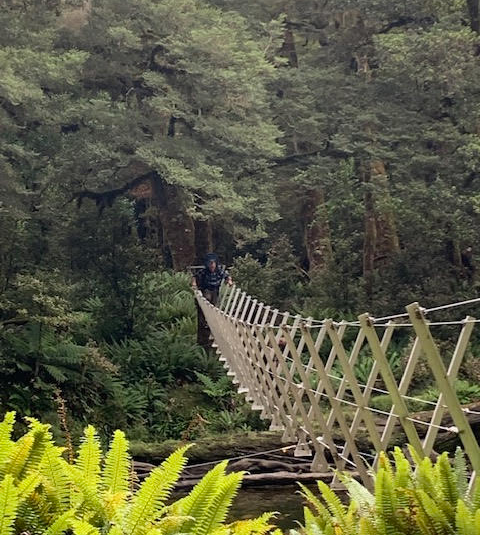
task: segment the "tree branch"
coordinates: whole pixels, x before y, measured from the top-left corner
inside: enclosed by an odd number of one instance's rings
[[[78,209],[80,208],[84,199],[89,199],[94,200],[101,213],[107,206],[111,207],[116,199],[116,198],[144,182],[146,180],[155,178],[158,174],[154,171],[150,171],[131,180],[120,187],[102,192],[97,192],[90,190],[83,190],[75,192],[66,204],[76,201]]]

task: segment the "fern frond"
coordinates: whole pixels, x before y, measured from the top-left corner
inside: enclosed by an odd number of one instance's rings
[[[204,515],[196,522],[192,533],[196,535],[208,535],[223,523],[234,498],[241,484],[243,477],[243,472],[229,474],[223,477],[219,484],[213,497],[205,511]]]
[[[411,468],[409,461],[408,461],[400,448],[396,447],[393,454],[395,461],[395,471],[394,482],[396,488],[408,488],[410,484],[412,475]]]
[[[16,479],[24,469],[33,446],[35,440],[32,434],[26,434],[16,442],[11,450],[7,465],[5,469],[6,474],[10,474]]]
[[[164,535],[172,535],[184,532],[183,527],[188,521],[193,519],[190,517],[181,516],[169,514],[159,521],[155,529],[159,530]],[[146,535],[150,535],[150,531],[149,533]]]
[[[11,411],[6,413],[3,420],[0,424],[0,475],[4,475],[4,463],[8,458],[13,447],[14,447],[14,443],[11,439],[11,435],[15,421],[15,412]]]
[[[19,502],[26,500],[36,489],[40,484],[42,480],[42,477],[40,473],[36,472],[29,475],[25,478],[21,480],[17,487]]]
[[[378,533],[373,522],[369,519],[364,517],[361,517],[359,523],[359,530],[358,534],[361,535],[377,535]]]
[[[8,473],[0,484],[0,535],[11,535],[13,532],[13,524],[15,520],[18,506],[19,505],[18,492],[14,484],[14,477]]]
[[[479,535],[480,533],[480,508],[479,510],[478,508],[474,514],[474,521],[475,531],[476,535]]]
[[[468,472],[465,457],[463,450],[459,447],[457,447],[455,452],[453,468],[456,481],[458,494],[460,499],[465,500],[468,490]]]
[[[178,480],[179,476],[187,461],[185,457],[185,453],[189,446],[187,446],[178,450],[169,456],[158,468],[154,469],[141,486],[134,499],[131,507],[127,514],[123,528],[125,535],[143,535],[148,525],[156,519],[171,491]]]
[[[30,428],[29,434],[33,435],[34,441],[31,450],[19,477],[21,477],[37,470],[40,464],[47,446],[52,443],[52,436],[50,432],[50,424],[43,424],[34,418],[26,418]]]
[[[123,532],[121,528],[117,525],[113,525],[108,532],[108,535],[123,535]]]
[[[319,516],[326,521],[330,518],[330,514],[328,510],[322,503],[319,498],[316,497],[311,490],[306,487],[302,484],[298,483],[302,490],[302,495],[313,507]]]
[[[418,490],[416,494],[417,494],[419,501],[425,513],[429,519],[430,523],[434,528],[437,533],[454,533],[454,530],[449,521],[449,520],[444,512],[430,496],[423,490]]]
[[[63,449],[49,444],[46,448],[41,462],[39,467],[39,471],[44,477],[43,485],[46,493],[50,500],[54,504],[56,511],[64,511],[68,506],[70,499],[70,495],[71,487],[69,478],[65,470],[66,461],[61,456]]]
[[[304,507],[303,512],[304,510],[305,533],[308,533],[310,535],[324,535],[325,527],[327,525],[327,521],[323,520],[319,517],[315,517],[310,508]],[[291,535],[296,532],[292,529]],[[328,523],[329,523],[331,519],[329,516]]]
[[[84,435],[82,443],[79,448],[78,455],[75,465],[80,471],[91,487],[97,488],[100,480],[100,470],[101,450],[99,440],[96,434],[96,429],[90,425],[84,430]]]
[[[71,527],[71,522],[74,518],[76,511],[75,509],[69,509],[69,510],[60,515],[56,519],[42,535],[60,535]]]
[[[274,519],[275,513],[268,512],[254,519],[239,521],[229,525],[234,535],[264,535],[273,529],[274,527],[270,522],[273,517]]]
[[[434,468],[430,459],[426,457],[419,462],[415,475],[416,486],[426,492],[432,492],[437,486],[436,476]]]
[[[347,529],[346,522],[346,509],[339,498],[336,494],[327,484],[322,481],[318,481],[317,485],[326,503],[329,510],[334,517],[336,522],[345,530]]]
[[[96,515],[102,518],[105,516],[104,508],[99,496],[97,488],[86,478],[83,472],[76,467],[64,462],[63,469],[71,482],[75,488],[80,494],[73,504],[79,508],[83,508]]]
[[[380,533],[387,535],[397,535],[396,522],[396,518],[397,502],[394,490],[392,477],[390,472],[383,468],[381,468],[377,474],[375,482],[376,517],[376,525]]]
[[[465,504],[462,500],[459,500],[457,504],[455,519],[456,529],[456,533],[459,535],[478,535],[475,528],[475,522],[473,517]]]
[[[437,460],[435,466],[435,470],[443,497],[450,505],[456,504],[459,497],[456,478],[449,462],[447,453],[445,451]]]
[[[192,490],[189,495],[175,503],[174,508],[182,515],[191,517],[194,519],[199,519],[203,514],[214,493],[218,483],[224,475],[227,464],[226,460],[217,465],[205,475],[202,479]],[[186,532],[191,531],[195,520],[193,520],[184,527]]]
[[[81,520],[72,520],[71,525],[74,535],[100,535],[100,530],[92,525],[88,522]]]
[[[104,488],[109,492],[114,494],[121,492],[127,493],[129,489],[129,481],[131,460],[128,452],[129,444],[123,432],[116,430],[111,445],[105,459],[102,481]]]
[[[474,485],[470,495],[470,507],[472,512],[476,512],[475,511],[480,509],[480,476],[476,474]]]
[[[365,512],[370,511],[374,507],[375,501],[375,497],[369,490],[356,480],[352,477],[347,475],[339,474],[339,478],[347,490],[351,499],[357,503],[362,511]]]

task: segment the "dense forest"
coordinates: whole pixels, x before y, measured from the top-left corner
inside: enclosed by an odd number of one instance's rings
[[[355,0],[28,0],[4,0],[0,18],[0,407],[53,422],[56,432],[66,427],[76,433],[89,421],[104,435],[119,426],[138,440],[163,440],[237,429],[262,429],[264,424],[236,396],[216,359],[196,344],[196,312],[187,270],[214,249],[244,289],[273,306],[316,317],[351,317],[368,309],[374,314],[399,312],[414,299],[430,306],[477,295],[475,265],[480,219],[480,12],[479,0]]]

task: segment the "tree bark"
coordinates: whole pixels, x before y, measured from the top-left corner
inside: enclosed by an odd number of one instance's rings
[[[324,269],[332,259],[333,255],[327,209],[326,209],[323,189],[317,187],[317,189],[309,191],[303,208],[304,218],[304,243],[309,264],[309,271],[313,270]]]
[[[156,177],[154,181],[154,202],[159,210],[161,224],[163,228],[163,236],[170,251],[173,269],[179,271],[186,269],[188,266],[193,264],[195,257],[195,231],[193,219],[188,213],[186,207],[186,203],[183,192],[177,187],[167,183],[160,177]]]
[[[362,168],[362,177],[364,185],[364,205],[365,209],[364,224],[364,237],[363,260],[363,272],[366,288],[367,296],[371,297],[373,290],[373,282],[375,263],[375,256],[377,237],[377,230],[375,212],[375,206],[371,175],[368,169]]]
[[[294,35],[291,29],[287,28],[284,33],[284,41],[280,53],[281,56],[287,58],[289,67],[298,68],[298,58],[296,50],[295,40]]]
[[[376,267],[386,264],[399,250],[399,242],[394,213],[392,207],[387,175],[384,163],[380,161],[374,161],[371,165],[371,179],[372,183],[375,207],[376,242],[375,259]]]
[[[470,26],[473,31],[480,34],[480,13],[479,0],[467,0],[467,5],[469,14],[470,22]]]
[[[213,251],[213,232],[212,225],[210,220],[195,220],[194,224],[195,228],[195,241],[196,261],[201,264],[206,254]]]

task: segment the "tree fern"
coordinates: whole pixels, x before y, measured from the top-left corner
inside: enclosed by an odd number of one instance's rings
[[[185,447],[178,450],[167,458],[160,467],[153,470],[149,476],[143,483],[140,489],[137,493],[128,512],[123,528],[125,535],[143,535],[147,530],[150,523],[157,518],[178,478],[186,463],[185,453],[188,447]]]
[[[197,535],[208,535],[217,528],[220,524],[224,522],[228,511],[242,481],[243,474],[241,473],[232,473],[227,475],[222,478],[213,496],[204,512],[203,516],[196,521],[192,534]]]
[[[15,520],[17,510],[19,503],[18,492],[14,484],[14,477],[8,473],[0,484],[0,535],[11,535],[13,532],[13,524]]]
[[[127,493],[129,488],[129,479],[131,462],[128,452],[128,442],[123,432],[117,430],[114,434],[114,437],[109,450],[106,456],[103,472],[102,484],[105,489],[113,495],[120,492]]]

